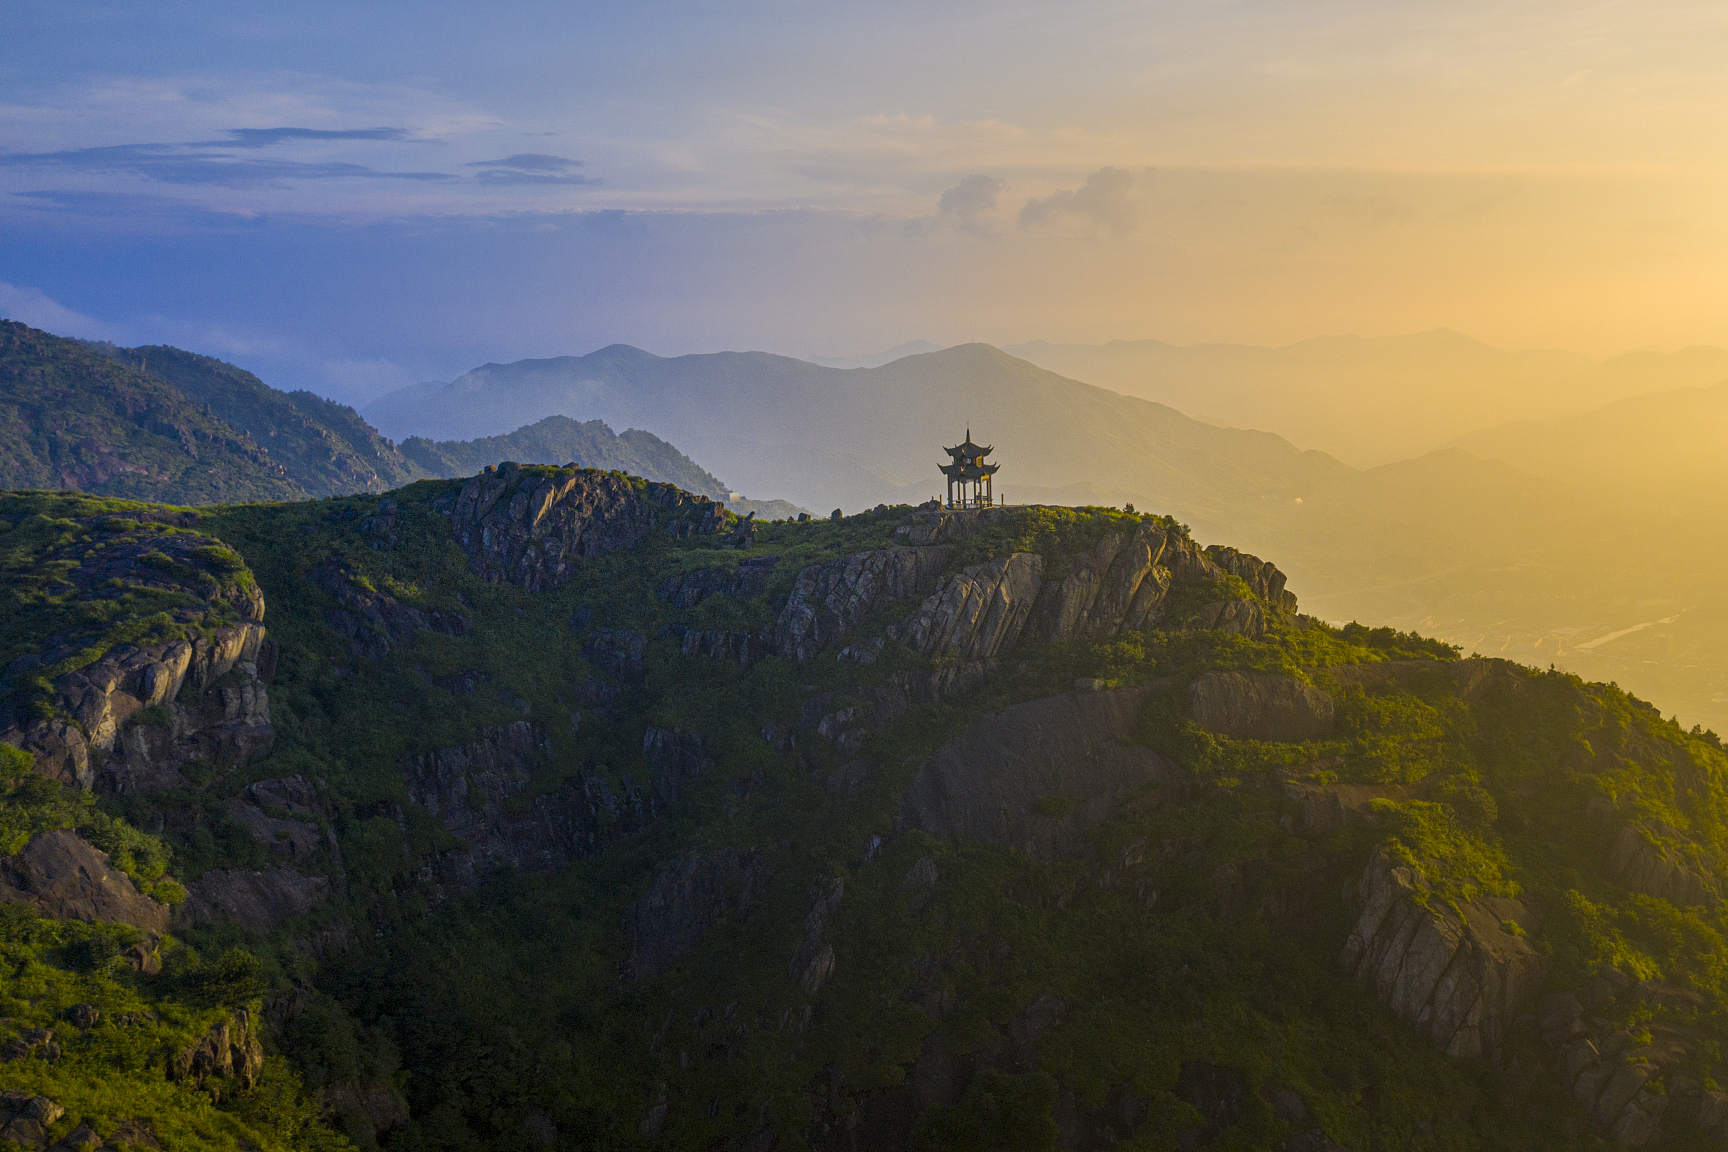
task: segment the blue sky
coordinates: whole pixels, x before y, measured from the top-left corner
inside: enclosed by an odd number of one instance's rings
[[[1391,333],[1450,326],[1510,347],[1565,346],[1604,354],[1643,344],[1728,343],[1720,122],[1728,107],[1728,16],[1720,4],[1263,2],[996,4],[103,4],[12,0],[0,49],[0,313],[67,333],[180,345],[235,360],[275,382],[359,401],[414,380],[450,377],[482,361],[574,353],[622,340],[664,353],[733,348],[844,355],[922,338],[939,342],[1138,338],[1283,342],[1333,332]]]

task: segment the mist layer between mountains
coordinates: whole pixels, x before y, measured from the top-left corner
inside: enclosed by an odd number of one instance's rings
[[[744,488],[819,509],[921,501],[942,493],[941,449],[967,435],[996,449],[998,495],[1013,503],[1136,505],[1182,517],[1205,539],[1228,539],[1283,560],[1305,602],[1328,619],[1377,619],[1442,636],[1469,649],[1540,662],[1556,660],[1589,676],[1618,680],[1692,719],[1721,726],[1728,715],[1728,607],[1715,576],[1728,552],[1708,517],[1638,490],[1586,486],[1577,473],[1545,476],[1453,447],[1363,470],[1269,432],[1216,426],[1161,404],[1074,380],[983,344],[900,358],[879,367],[842,369],[759,352],[663,357],[618,344],[585,356],[485,365],[440,388],[422,386],[375,401],[364,414],[389,435],[474,436],[520,426],[553,412],[648,429]],[[1678,362],[1686,372],[1708,372],[1714,350],[1655,363],[1654,380]]]

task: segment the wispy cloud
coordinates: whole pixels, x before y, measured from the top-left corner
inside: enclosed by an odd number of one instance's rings
[[[466,167],[483,169],[475,177],[483,183],[504,185],[515,184],[599,185],[598,179],[571,171],[583,166],[583,161],[540,153],[520,153],[499,159],[469,162]]]
[[[227,146],[253,148],[264,147],[292,140],[332,141],[349,140],[397,141],[404,142],[433,142],[401,128],[383,127],[364,129],[328,130],[294,127],[244,128],[226,130],[232,140],[225,142],[209,142],[218,145],[226,142]]]
[[[0,152],[0,166],[19,168],[50,168],[89,173],[125,173],[168,184],[239,187],[301,179],[321,180],[363,178],[421,181],[447,181],[455,178],[449,173],[421,171],[390,171],[350,162],[312,162],[236,155],[227,148],[256,148],[290,139],[329,138],[281,135],[251,143],[215,145],[209,142],[128,144],[47,152]],[[308,133],[313,130],[289,129],[241,130],[235,132]],[[363,132],[394,132],[398,129],[367,130]],[[339,138],[380,139],[375,136]]]
[[[1134,173],[1116,167],[1105,167],[1092,174],[1080,188],[1059,191],[1045,198],[1028,200],[1021,211],[1019,219],[1022,227],[1035,227],[1050,224],[1064,217],[1077,218],[1096,228],[1101,228],[1121,237],[1132,231],[1137,221],[1138,207],[1136,201],[1137,179]]]
[[[66,307],[35,288],[0,281],[0,318],[5,318],[56,334],[95,339],[109,339],[114,337],[114,331],[101,322]]]

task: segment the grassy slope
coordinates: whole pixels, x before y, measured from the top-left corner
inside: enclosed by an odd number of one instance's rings
[[[1549,913],[1536,944],[1556,958],[1555,986],[1575,986],[1605,964],[1698,989],[1711,1007],[1687,1025],[1720,1042],[1727,1010],[1719,914],[1629,894],[1601,873],[1616,822],[1648,814],[1709,861],[1721,861],[1727,762],[1713,738],[1685,733],[1613,688],[1532,673],[1521,692],[1465,704],[1433,681],[1339,695],[1338,737],[1310,747],[1233,742],[1194,730],[1168,693],[1146,708],[1142,737],[1190,771],[1194,798],[1178,807],[1125,810],[1096,833],[1092,859],[1040,864],[1005,848],[893,833],[898,797],[920,760],[963,725],[1013,702],[1062,691],[1081,674],[1127,684],[1221,668],[1279,670],[1323,680],[1325,665],[1447,655],[1433,644],[1380,630],[1281,629],[1258,644],[1222,634],[1158,634],[1016,652],[1016,664],[950,705],[918,708],[872,738],[867,752],[882,766],[855,798],[831,799],[820,783],[838,761],[822,741],[805,740],[803,764],[761,740],[763,722],[792,727],[810,687],[839,691],[921,662],[901,652],[872,667],[768,660],[751,668],[676,656],[674,639],[654,638],[647,685],[626,691],[618,716],[564,723],[587,670],[568,619],[579,609],[658,638],[658,626],[755,627],[803,564],[891,541],[894,514],[762,527],[757,552],[782,556],[768,595],[745,606],[717,598],[677,615],[652,594],[665,574],[740,557],[702,542],[653,538],[637,552],[591,560],[566,587],[536,597],[476,580],[428,502],[453,486],[429,480],[400,491],[400,550],[372,551],[357,528],[374,498],[211,510],[200,525],[243,554],[272,604],[267,624],[283,646],[271,707],[280,737],[273,755],[192,795],[128,798],[123,813],[142,826],[197,806],[209,814],[247,782],[297,772],[325,779],[336,802],[351,905],[365,945],[323,971],[310,1019],[287,1043],[309,1084],[398,1078],[416,1113],[398,1148],[522,1147],[527,1116],[543,1111],[571,1146],[631,1147],[659,1084],[672,1104],[666,1139],[692,1147],[771,1123],[796,1147],[818,1101],[897,1085],[932,1028],[957,1055],[987,1044],[1039,990],[1056,990],[1073,1009],[1044,1042],[1038,1071],[979,1081],[960,1106],[924,1117],[926,1147],[1045,1146],[1043,1108],[1018,1118],[1009,1102],[1051,1098],[1060,1084],[1091,1109],[1124,1082],[1153,1104],[1139,1146],[1166,1147],[1195,1116],[1171,1094],[1182,1062],[1207,1059],[1281,1077],[1302,1091],[1333,1138],[1350,1147],[1575,1148],[1590,1142],[1566,1127],[1572,1106],[1536,1072],[1525,1094],[1508,1100],[1490,1069],[1440,1057],[1335,969],[1350,918],[1340,895],[1373,844],[1391,840],[1447,894],[1520,889]],[[549,789],[571,774],[644,777],[640,734],[645,723],[701,731],[721,766],[659,823],[552,878],[500,878],[481,893],[433,909],[420,864],[449,837],[406,801],[402,754],[469,741],[478,727],[518,719],[525,698],[557,749],[534,786]],[[624,910],[668,858],[692,846],[761,847],[774,870],[766,902],[745,924],[722,923],[684,964],[646,984],[620,982]],[[305,571],[332,557],[401,600],[465,612],[479,625],[467,638],[432,635],[377,665],[358,662],[324,625]],[[1332,756],[1338,779],[1427,782],[1427,802],[1386,809],[1380,824],[1305,843],[1285,832],[1275,770]],[[805,1003],[788,970],[813,881],[843,875],[847,894],[831,931],[839,962],[808,1030],[781,1027]],[[1045,551],[1053,570],[1123,516],[1107,510],[1027,510],[1015,525],[968,541],[956,565],[1014,548]],[[1248,906],[1294,888],[1310,896],[1296,920],[1220,915],[1215,879],[1226,864],[1243,878]],[[1222,1147],[1266,1147],[1289,1130],[1253,1099]],[[207,822],[203,841],[170,831],[179,858],[209,866],[246,843]],[[943,878],[929,906],[913,910],[900,882],[925,853]],[[277,980],[303,965],[284,933],[252,944]],[[425,681],[468,669],[488,674],[478,691],[458,696]],[[207,955],[239,938],[225,929],[191,934]],[[1102,881],[1139,844],[1132,883]],[[959,1006],[940,1020],[925,1011],[935,995]],[[1593,797],[1606,798],[1615,821],[1588,814]],[[1626,1006],[1627,1024],[1648,1023],[1649,1008]],[[1161,893],[1153,911],[1137,897],[1140,883]]]

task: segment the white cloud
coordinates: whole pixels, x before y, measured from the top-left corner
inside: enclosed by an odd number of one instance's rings
[[[1043,199],[1029,199],[1020,213],[1021,227],[1037,227],[1053,223],[1064,217],[1078,218],[1094,228],[1108,231],[1119,237],[1133,231],[1138,216],[1137,179],[1134,173],[1116,167],[1105,167],[1092,174],[1079,189],[1059,191]]]
[[[61,336],[91,339],[115,339],[114,330],[99,321],[67,308],[37,289],[0,281],[0,317],[22,323]]]

